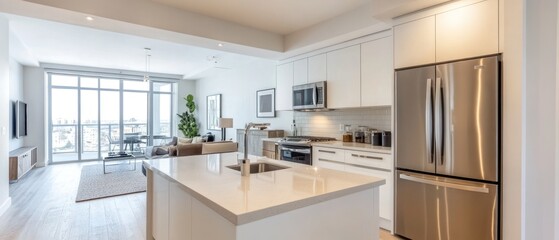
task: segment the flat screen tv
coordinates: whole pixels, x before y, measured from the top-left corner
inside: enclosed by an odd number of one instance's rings
[[[14,136],[17,138],[24,137],[22,136],[27,136],[27,104],[21,101],[16,101],[15,104],[15,112],[14,117],[15,117],[14,121],[15,125],[14,131],[15,129]]]

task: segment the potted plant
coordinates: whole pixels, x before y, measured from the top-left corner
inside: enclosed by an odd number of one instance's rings
[[[196,107],[194,102],[194,98],[192,94],[190,94],[183,98],[187,101],[186,102],[187,111],[181,114],[177,114],[180,119],[178,126],[178,129],[182,132],[185,137],[191,138],[199,135],[198,133],[199,129],[194,114],[195,109],[196,111]]]

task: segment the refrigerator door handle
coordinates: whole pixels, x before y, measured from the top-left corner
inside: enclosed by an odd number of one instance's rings
[[[432,79],[428,77],[427,81],[426,88],[425,118],[426,140],[427,146],[426,144],[428,158],[430,163],[434,163],[433,148],[433,104],[432,83]]]
[[[445,98],[444,91],[445,87],[441,78],[436,78],[439,83],[440,88],[437,89],[437,91],[440,91],[440,127],[439,125],[441,133],[440,138],[440,143],[441,141],[440,148],[440,164],[444,166],[444,161],[445,141],[445,117],[446,119],[445,112]]]
[[[434,95],[435,95],[434,104],[434,118],[433,123],[434,121],[434,155],[435,161],[436,163],[440,162],[441,155],[440,152],[440,148],[442,145],[440,136],[441,132],[441,121],[440,123],[442,113],[440,109],[441,104],[440,102],[440,98],[441,98],[439,89],[441,88],[441,78],[437,77],[435,80]]]
[[[435,179],[431,179],[424,177],[419,176],[415,176],[411,174],[406,174],[402,173],[398,176],[402,179],[403,179],[415,182],[427,184],[441,187],[450,188],[467,191],[483,193],[489,193],[489,188],[485,187],[484,184],[479,184],[482,186],[473,186],[447,182],[442,182]]]

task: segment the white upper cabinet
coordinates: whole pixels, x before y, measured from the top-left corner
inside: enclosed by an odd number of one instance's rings
[[[276,82],[277,80],[276,91],[276,110],[292,110],[292,89],[294,81],[294,66],[293,62],[288,63],[277,66],[277,77]]]
[[[361,44],[361,107],[377,106],[392,105],[392,86],[394,76],[393,72],[393,53],[392,49],[393,44],[392,37],[387,37],[379,39]]]
[[[307,58],[303,58],[305,59],[298,60],[293,63],[294,73],[294,78],[293,85],[297,85],[306,84],[308,81],[308,69]]]
[[[360,56],[361,52],[360,45],[356,45],[332,51],[327,53],[327,98],[327,108],[341,108],[360,107],[360,81],[361,83]]]
[[[499,53],[499,11],[498,0],[487,0],[449,10],[443,10],[430,16],[402,24],[394,27],[394,60],[395,68],[398,68],[456,60]]]
[[[308,82],[310,83],[323,81],[327,81],[327,58],[326,53],[325,53],[317,55],[308,58]]]
[[[499,32],[498,13],[498,0],[488,0],[436,15],[436,61],[441,62],[485,55],[498,53],[499,49],[498,36]]]
[[[435,49],[435,16],[431,16],[425,18],[399,25],[394,28],[394,62],[395,68],[405,67],[425,64],[434,63],[436,60]]]

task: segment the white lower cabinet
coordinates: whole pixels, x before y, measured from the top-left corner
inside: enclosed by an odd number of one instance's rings
[[[380,223],[380,227],[392,231],[393,202],[393,182],[392,171],[381,169],[373,169],[349,165],[345,166],[345,171],[353,173],[361,174],[380,178],[384,178],[386,181],[385,185],[380,186],[379,191],[379,209]]]
[[[312,154],[313,158],[313,162],[318,162],[320,161],[333,162],[331,161],[344,163],[344,157],[345,151],[341,149],[336,149],[320,147],[313,147],[313,152]]]
[[[394,203],[393,198],[394,193],[393,164],[391,155],[382,153],[378,153],[363,151],[347,150],[334,148],[320,147],[313,147],[313,165],[315,166],[354,173],[386,179],[386,183],[379,188],[379,203],[380,227],[392,232],[393,210]]]
[[[153,237],[158,240],[169,240],[169,181],[157,174],[153,174],[153,193],[153,223],[152,227]]]
[[[191,240],[191,225],[192,221],[191,217],[191,209],[192,199],[189,194],[182,190],[177,183],[170,182],[169,203],[169,240]]]

